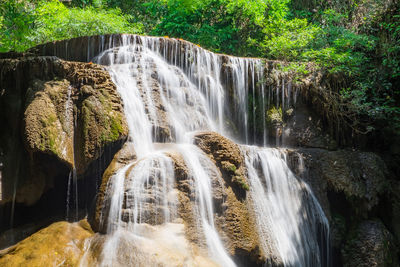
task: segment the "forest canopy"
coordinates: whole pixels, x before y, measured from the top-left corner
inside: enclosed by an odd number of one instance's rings
[[[374,127],[390,125],[393,129],[400,129],[400,81],[400,23],[399,2],[392,0],[338,0],[326,1],[304,0],[116,0],[75,0],[62,2],[57,0],[0,0],[0,52],[13,51],[24,51],[31,47],[42,43],[81,36],[111,33],[132,33],[181,38],[193,42],[213,51],[240,56],[260,57],[291,62],[287,68],[296,72],[306,72],[305,63],[312,62],[318,68],[338,77],[343,81],[336,89],[342,99],[350,103],[358,114],[376,122]]]

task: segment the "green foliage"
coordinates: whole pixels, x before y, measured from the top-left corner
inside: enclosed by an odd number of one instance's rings
[[[295,18],[297,19],[290,20],[281,26],[281,34],[273,34],[271,38],[267,38],[264,42],[264,45],[267,51],[267,54],[272,57],[283,60],[296,60],[301,58],[302,54],[306,52],[316,37],[321,31],[319,27],[312,25],[308,24],[307,20],[303,19],[299,19]]]
[[[26,47],[22,44],[29,42],[27,36],[31,30],[33,21],[35,17],[33,14],[33,7],[28,3],[22,0],[0,0],[0,30],[2,33],[0,36],[0,51],[15,50],[22,50]]]
[[[84,8],[80,8],[76,7],[72,8],[67,7],[57,0],[33,2],[19,2],[16,0],[7,0],[7,4],[2,7],[1,11],[2,23],[1,28],[6,34],[2,35],[0,51],[6,51],[10,50],[23,51],[38,44],[51,41],[71,38],[81,36],[111,33],[138,33],[142,30],[140,24],[129,24],[129,16],[123,15],[120,9],[101,9],[91,6]]]

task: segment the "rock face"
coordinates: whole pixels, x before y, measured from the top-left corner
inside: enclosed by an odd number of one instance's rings
[[[314,191],[322,203],[328,203],[323,199],[329,191],[344,195],[347,200],[359,215],[365,215],[374,207],[379,203],[379,195],[385,192],[388,184],[386,179],[387,169],[382,159],[375,153],[344,150],[331,151],[320,149],[298,149],[289,151],[289,154],[292,159],[292,166],[298,165],[298,156],[302,157],[304,162],[301,170],[295,168],[297,174],[304,177],[312,187]],[[306,169],[307,173],[300,173]],[[325,205],[325,210],[329,208]]]
[[[136,159],[136,156],[134,152],[133,144],[127,141],[118,153],[116,153],[113,159],[105,171],[103,175],[100,187],[97,195],[95,211],[94,212],[89,219],[92,226],[95,231],[102,233],[106,233],[108,225],[106,224],[111,200],[107,194],[107,190],[109,185],[110,180],[116,173],[119,169]]]
[[[373,153],[347,150],[328,151],[323,149],[302,148],[288,151],[291,167],[298,175],[308,182],[330,221],[332,245],[334,258],[333,264],[347,266],[387,266],[383,264],[388,261],[393,261],[393,257],[386,252],[387,242],[382,240],[392,240],[391,235],[381,222],[365,221],[360,224],[361,219],[373,218],[383,212],[377,212],[384,204],[388,195],[393,191],[389,189],[388,172],[384,162],[379,156]],[[394,200],[393,207],[394,211],[388,210],[386,212],[395,214],[396,198]],[[397,223],[388,220],[390,227],[396,228]],[[396,216],[385,214],[382,218]],[[345,255],[340,261],[340,255]],[[386,245],[381,246],[379,242]],[[353,257],[358,258],[353,261]],[[398,266],[389,264],[388,266]],[[356,240],[354,235],[358,236]]]
[[[390,233],[380,221],[363,221],[358,226],[351,234],[353,236],[348,236],[346,244],[343,250],[343,262],[345,267],[362,266],[362,267],[373,266],[398,266],[397,252],[393,242],[393,237]]]
[[[331,150],[337,148],[336,142],[325,132],[322,119],[308,107],[304,100],[300,98],[294,108],[286,110],[284,115],[282,113],[284,127],[282,129],[282,142],[284,146],[295,147],[303,147],[327,149]],[[273,127],[273,131],[277,126]]]
[[[90,171],[90,166],[101,158],[103,163],[109,160],[101,157],[108,156],[126,140],[128,132],[121,99],[108,73],[103,67],[93,64],[67,62],[54,57],[36,56],[29,54],[2,54],[0,58],[0,124],[0,152],[2,160],[1,181],[2,190],[0,211],[4,218],[9,217],[10,203],[13,197],[18,205],[30,206],[36,204],[46,192],[52,191],[61,198],[52,202],[60,201],[64,207],[69,173],[75,168],[79,177],[84,177]],[[3,228],[8,222],[0,219]],[[17,213],[14,218],[19,218]]]
[[[24,135],[29,153],[41,152],[51,154],[75,167],[80,174],[84,173],[91,162],[99,157],[104,147],[112,143],[126,138],[128,132],[123,111],[122,103],[115,86],[112,82],[108,72],[99,66],[91,64],[72,63],[56,60],[49,64],[58,64],[61,69],[55,75],[67,78],[60,81],[56,79],[45,82],[38,80],[34,80],[32,86],[28,88],[25,115],[25,128]]]
[[[81,221],[76,223],[60,222],[55,223],[39,231],[31,236],[20,242],[16,245],[4,250],[0,251],[0,265],[5,267],[24,266],[77,266],[84,252],[84,241],[88,238],[93,235],[90,225],[85,221]]]

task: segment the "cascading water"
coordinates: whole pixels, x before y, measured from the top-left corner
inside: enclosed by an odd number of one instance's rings
[[[157,148],[156,142],[171,142],[170,148],[181,155],[188,169],[189,177],[192,182],[195,207],[194,211],[198,226],[198,231],[204,238],[211,264],[223,266],[237,266],[227,252],[215,226],[211,180],[213,175],[219,175],[215,165],[201,150],[192,144],[192,132],[208,130],[235,137],[245,143],[260,143],[265,146],[268,142],[265,112],[257,113],[257,108],[265,111],[274,104],[283,110],[296,100],[297,91],[290,83],[283,80],[275,87],[266,84],[264,80],[266,68],[260,59],[246,59],[215,54],[196,46],[176,40],[128,35],[122,35],[121,40],[101,40],[101,53],[93,60],[107,66],[112,78],[122,98],[130,132],[129,142],[133,143],[136,160],[125,165],[110,178],[106,194],[110,197],[109,212],[103,212],[102,222],[107,224],[107,239],[103,247],[99,266],[152,265],[168,265],[168,262],[155,263],[145,255],[144,248],[148,248],[162,258],[174,248],[184,254],[185,261],[177,264],[188,266],[195,265],[196,257],[188,258],[192,253],[182,235],[182,226],[176,212],[177,201],[173,163],[167,150]],[[243,146],[242,151],[245,158],[253,207],[263,250],[270,251],[271,246],[278,251],[284,266],[323,266],[328,254],[318,238],[322,235],[324,241],[328,242],[328,223],[317,201],[306,184],[295,177],[276,150]],[[261,130],[256,124],[258,120],[263,120]]]
[[[205,97],[180,69],[167,63],[158,55],[146,46],[124,40],[124,44],[116,50],[105,50],[97,59],[98,63],[108,64],[111,75],[124,101],[126,115],[130,131],[130,139],[133,143],[137,159],[136,161],[120,169],[111,180],[107,194],[112,196],[108,217],[103,219],[107,221],[107,231],[110,235],[103,248],[102,266],[111,266],[116,264],[121,247],[119,245],[122,239],[131,244],[141,244],[154,241],[153,234],[148,233],[156,231],[148,225],[158,225],[162,228],[174,223],[176,216],[175,208],[177,200],[174,194],[174,172],[171,158],[166,155],[165,151],[156,149],[153,143],[157,138],[157,134],[153,134],[153,130],[167,125],[171,133],[170,139],[180,143],[186,143],[190,142],[189,132],[197,130],[210,130],[215,128]],[[191,153],[196,147],[190,143],[185,145],[185,149],[179,149],[191,157],[184,157],[191,169],[195,187],[196,202],[199,206],[197,210],[210,253],[211,258],[225,266],[236,266],[227,254],[218,235],[213,222],[211,187],[203,184],[204,179],[209,179],[206,173],[200,171],[204,166],[200,164],[199,159],[200,155],[205,158],[197,148],[196,153]],[[158,112],[160,105],[165,113],[161,119]],[[177,236],[171,235],[169,239],[174,239],[178,240]],[[137,262],[138,255],[132,260]],[[159,90],[154,92],[154,86]],[[176,145],[178,150],[181,145]]]
[[[242,150],[245,155],[247,169],[250,186],[250,193],[253,200],[256,217],[259,228],[258,230],[262,240],[272,240],[275,244],[283,262],[284,266],[327,266],[329,262],[326,249],[329,247],[329,224],[318,202],[307,185],[303,181],[298,180],[288,167],[283,153],[276,149],[266,148],[249,147],[243,146]],[[271,244],[261,243],[266,249]],[[314,237],[322,236],[324,240],[318,240]]]
[[[195,183],[197,202],[196,210],[197,216],[206,238],[206,242],[213,257],[223,266],[236,266],[234,262],[229,258],[219,237],[214,225],[211,181],[210,177],[212,172],[217,175],[218,172],[215,166],[209,158],[202,153],[200,149],[191,145],[184,145],[180,147],[180,151],[189,169]]]

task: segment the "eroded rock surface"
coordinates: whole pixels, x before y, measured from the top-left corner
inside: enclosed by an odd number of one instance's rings
[[[232,186],[234,190],[238,190],[238,195],[245,195],[245,193],[249,188],[245,175],[245,170],[243,162],[244,160],[239,148],[237,144],[226,138],[222,136],[217,133],[211,132],[203,132],[195,135],[194,140],[195,144],[207,154],[215,163],[220,169],[226,182],[231,186]]]
[[[246,196],[247,189],[243,184],[247,184],[242,155],[237,145],[228,139],[218,134],[210,132],[205,132],[195,135],[195,142],[205,152],[204,157],[209,158],[214,167],[208,170],[211,180],[215,215],[214,216],[218,231],[229,253],[239,262],[257,264],[264,262],[268,256],[260,248],[254,217],[249,208],[251,204]],[[172,219],[173,223],[181,220],[185,226],[184,231],[187,242],[202,249],[206,248],[199,215],[196,206],[196,192],[191,172],[181,154],[179,145],[169,144],[160,144],[164,154],[172,159],[175,178],[174,187],[171,192],[177,199],[177,219]],[[114,181],[110,180],[122,166],[127,166],[124,184],[129,185],[131,179],[140,179],[131,175],[144,159],[137,160],[131,156],[126,157],[131,153],[126,143],[125,147],[117,154],[104,175],[97,201],[96,213],[92,224],[94,229],[103,233],[107,232],[108,212],[110,208],[109,189]],[[162,182],[157,173],[156,163],[153,171],[149,172],[148,183],[143,188],[150,191],[143,191],[149,203],[143,203],[141,210],[141,221],[150,227],[159,227],[164,219],[162,215],[162,208],[155,199],[161,192],[156,192],[154,185]],[[126,185],[122,207],[128,206],[130,199],[129,186]],[[131,217],[124,218],[124,209],[122,209],[121,220],[132,219]],[[235,180],[235,176],[240,176],[240,183]],[[145,216],[148,212],[152,216]]]

